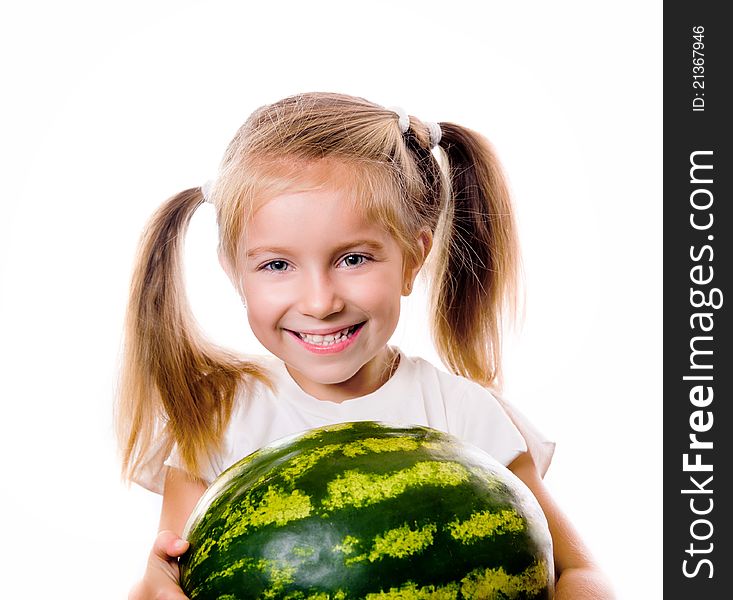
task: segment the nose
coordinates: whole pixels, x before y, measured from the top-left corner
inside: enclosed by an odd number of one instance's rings
[[[300,291],[299,310],[303,315],[311,316],[320,320],[324,319],[330,315],[342,311],[345,305],[343,298],[332,279],[326,273],[311,273],[308,277],[301,281],[302,287]]]

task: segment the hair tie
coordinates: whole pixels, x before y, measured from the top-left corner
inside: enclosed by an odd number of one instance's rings
[[[442,137],[442,131],[439,123],[431,122],[424,122],[428,130],[429,134],[430,145],[431,149],[435,148],[439,143]]]
[[[442,131],[439,124],[434,122],[425,122],[429,135],[429,141],[431,149],[435,148],[439,143],[442,137]],[[393,106],[388,108],[390,110],[398,115],[398,123],[403,134],[407,132],[410,126],[410,120],[409,116],[403,108],[398,106]]]
[[[397,114],[399,118],[398,121],[402,133],[406,133],[408,130],[410,125],[410,121],[409,116],[403,108],[394,106],[389,108],[389,109]]]
[[[201,186],[201,191],[205,202],[211,203],[211,190],[213,186],[213,180],[208,180],[203,184]]]

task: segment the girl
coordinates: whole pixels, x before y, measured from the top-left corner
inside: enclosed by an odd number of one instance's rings
[[[536,496],[547,517],[554,544],[557,580],[556,598],[610,598],[610,589],[577,534],[543,487],[542,479],[552,451],[512,409],[500,403],[486,388],[497,388],[500,375],[500,324],[505,311],[513,306],[518,255],[511,205],[498,162],[484,137],[452,123],[431,124],[358,98],[334,94],[314,93],[294,96],[255,111],[230,143],[215,181],[204,189],[194,188],[174,196],[157,211],[145,232],[132,284],[126,327],[126,343],[117,419],[125,477],[163,495],[160,528],[143,578],[130,595],[136,600],[158,598],[185,599],[178,585],[177,558],[188,548],[180,534],[193,507],[210,482],[229,465],[276,438],[323,424],[357,420],[377,420],[427,425],[452,433],[486,450],[520,477]],[[207,199],[216,207],[220,238],[219,261],[244,301],[251,330],[273,356],[243,358],[207,343],[198,332],[186,302],[179,264],[184,230],[195,209]],[[431,255],[431,326],[437,349],[451,375],[420,359],[408,358],[388,342],[398,323],[401,296],[410,295],[416,276]]]

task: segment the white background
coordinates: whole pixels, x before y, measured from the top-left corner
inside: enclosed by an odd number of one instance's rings
[[[526,326],[509,339],[506,360],[508,398],[559,444],[546,481],[614,582],[620,598],[661,598],[661,2],[411,2],[277,2],[269,9],[232,1],[26,2],[0,15],[2,66],[2,209],[0,213],[1,475],[3,597],[123,598],[142,569],[157,526],[160,497],[120,482],[111,418],[127,285],[138,236],[148,216],[168,196],[209,179],[234,131],[255,107],[299,91],[324,90],[358,94],[385,105],[400,105],[424,120],[451,120],[483,132],[494,142],[511,181],[521,227],[527,295]],[[234,294],[216,265],[214,210],[205,205],[193,218],[187,249],[191,302],[203,326],[216,341],[247,351],[257,351]],[[393,343],[438,362],[424,334],[424,304],[419,292],[409,299]]]

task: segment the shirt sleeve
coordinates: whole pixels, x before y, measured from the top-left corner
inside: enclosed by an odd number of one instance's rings
[[[201,461],[200,470],[197,476],[201,478],[209,486],[223,470],[228,452],[224,449],[223,451],[212,453]],[[177,445],[174,445],[170,454],[164,462],[165,466],[179,469],[184,471],[188,470],[184,464]]]
[[[541,477],[545,476],[551,462],[555,448],[555,443],[537,429],[523,413],[504,399],[493,394],[481,386],[468,381],[463,398],[455,404],[457,409],[448,414],[450,427],[455,435],[487,452],[504,465],[508,465],[523,452],[529,452]]]
[[[141,467],[136,476],[132,478],[133,482],[148,490],[159,494],[163,494],[166,471],[165,462],[170,454],[170,446],[168,441],[165,437],[161,435],[146,454]]]
[[[187,471],[180,454],[177,444],[173,444],[172,449],[168,452],[164,441],[158,441],[151,449],[147,455],[142,467],[136,477],[131,480],[147,490],[163,495],[167,466]],[[200,476],[208,486],[222,471],[225,458],[221,453],[215,453],[205,460],[201,466]]]
[[[489,391],[477,384],[464,379],[462,394],[447,407],[449,431],[461,439],[485,451],[506,467],[518,456],[528,450],[524,438],[500,403]]]
[[[522,435],[525,440],[528,450],[541,477],[544,477],[548,469],[555,451],[556,444],[532,424],[527,417],[503,398],[497,396],[497,400],[503,408]]]
[[[163,494],[166,473],[168,467],[176,468],[184,471],[188,471],[181,456],[179,448],[177,443],[169,441],[162,433],[148,452],[138,475],[133,478],[133,482],[155,493]],[[233,455],[233,440],[237,433],[236,429],[238,416],[242,406],[241,397],[237,395],[237,400],[234,406],[220,446],[211,450],[202,458],[197,477],[201,478],[206,485],[210,485],[225,469],[242,457]]]

